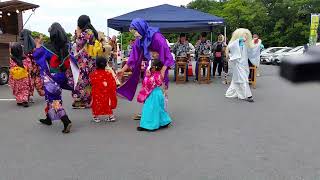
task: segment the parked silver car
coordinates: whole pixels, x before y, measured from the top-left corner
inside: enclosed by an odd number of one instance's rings
[[[271,64],[272,62],[272,55],[277,52],[281,50],[288,49],[288,47],[272,47],[268,48],[261,52],[260,59],[261,64]]]
[[[274,58],[273,60],[273,64],[275,65],[279,65],[284,57],[297,55],[301,55],[303,54],[305,50],[303,46],[299,46],[295,48],[288,52],[281,53],[276,56],[272,57]]]

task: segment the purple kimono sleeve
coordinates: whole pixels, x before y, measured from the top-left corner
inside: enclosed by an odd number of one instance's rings
[[[43,47],[39,47],[41,48],[36,48],[33,53],[33,57],[36,59],[38,59],[42,57],[43,55],[44,57],[45,52],[45,48]]]
[[[127,64],[130,68],[132,70],[132,74],[126,82],[121,86],[117,89],[117,93],[126,98],[130,101],[132,101],[135,95],[140,76],[141,69],[142,55],[141,51],[138,46],[136,41],[130,54],[129,60],[128,60]]]
[[[163,64],[169,68],[171,68],[175,63],[172,55],[170,51],[170,49],[166,41],[166,40],[163,35],[159,33],[155,33],[153,37],[153,41],[152,42],[154,43],[154,47],[152,47],[158,49],[156,50],[159,54],[159,58],[162,62]]]
[[[169,68],[173,67],[175,63],[169,47],[164,36],[160,33],[155,33],[153,37],[153,39],[151,45],[150,45],[152,50],[158,52],[160,61],[165,65],[163,66],[167,66],[168,68],[165,73],[164,81],[167,88],[168,88],[169,82]]]
[[[40,71],[43,72],[49,73],[50,72],[49,69],[48,65],[46,60],[50,58],[50,53],[43,47],[39,47],[41,48],[37,48],[33,53],[33,56],[37,64],[40,68]]]
[[[132,49],[130,53],[130,56],[128,60],[127,65],[128,65],[130,69],[134,69],[136,62],[140,60],[139,59],[141,55],[141,51],[138,45],[138,41],[135,41],[134,46],[133,45]]]

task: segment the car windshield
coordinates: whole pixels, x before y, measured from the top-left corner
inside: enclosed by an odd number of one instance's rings
[[[301,46],[299,46],[295,48],[288,52],[296,52],[304,47]]]
[[[268,52],[273,53],[274,53],[278,51],[284,49],[282,48],[276,48],[272,49]]]
[[[289,48],[282,51],[283,52],[288,52],[292,50],[293,49]]]

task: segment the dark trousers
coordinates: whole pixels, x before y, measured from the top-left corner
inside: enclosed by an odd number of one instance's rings
[[[215,76],[216,74],[215,75],[216,71],[217,67],[218,68],[218,72],[219,76],[221,76],[222,68],[223,68],[223,64],[222,59],[215,59],[213,62],[212,75]]]

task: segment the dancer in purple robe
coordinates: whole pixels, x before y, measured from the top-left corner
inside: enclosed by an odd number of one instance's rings
[[[168,71],[171,67],[175,64],[165,37],[160,33],[159,28],[150,27],[146,21],[140,18],[137,18],[132,20],[130,27],[130,32],[132,32],[136,38],[131,50],[129,58],[127,64],[118,72],[119,80],[123,76],[124,72],[131,68],[132,74],[126,82],[121,86],[117,90],[118,94],[126,98],[130,101],[132,101],[135,95],[137,87],[141,73],[141,64],[143,61],[147,61],[147,65],[152,58],[151,54],[155,54],[163,64],[161,71],[161,75],[164,80],[165,86],[165,92],[167,92],[169,82]],[[140,113],[133,118],[136,120],[140,120],[141,116]],[[146,72],[146,65],[144,70]],[[165,98],[167,100],[167,94]]]
[[[46,118],[38,120],[42,123],[49,126],[52,125],[52,121],[60,119],[64,126],[62,133],[70,133],[70,131],[72,124],[63,106],[62,97],[62,89],[68,90],[72,90],[73,84],[72,85],[73,79],[71,74],[70,63],[70,59],[68,50],[69,44],[67,36],[65,31],[59,23],[53,23],[49,29],[50,37],[50,42],[42,46],[40,42],[37,42],[35,52],[34,50],[33,56],[37,64],[40,68],[40,73],[42,80],[44,84],[45,98],[47,105],[45,109]]]
[[[148,61],[152,60],[151,54],[154,52],[158,54],[160,60],[164,66],[162,67],[161,71],[161,75],[165,83],[166,89],[168,89],[169,79],[168,75],[168,71],[174,64],[174,60],[171,54],[170,49],[166,41],[166,38],[160,33],[159,28],[151,27],[148,24],[145,20],[139,18],[135,18],[131,23],[130,28],[130,32],[134,33],[136,39],[132,48],[127,64],[118,72],[118,76],[123,76],[123,74],[126,70],[131,69],[132,73],[131,77],[121,86],[117,90],[118,94],[122,95],[130,101],[133,99],[139,82],[139,77],[141,69],[141,64],[143,60]]]

